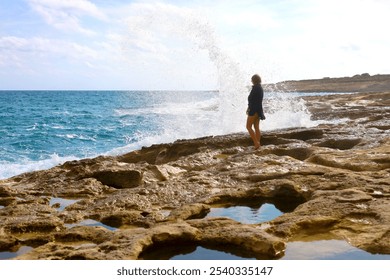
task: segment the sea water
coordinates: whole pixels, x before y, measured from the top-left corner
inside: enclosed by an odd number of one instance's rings
[[[240,126],[227,123],[223,126],[220,121],[221,117],[220,105],[221,93],[217,91],[0,91],[0,180],[25,172],[46,169],[69,160],[95,157],[101,155],[118,155],[154,144],[171,142],[180,139],[187,139],[228,133],[245,131],[245,112],[231,110],[228,117],[240,119]],[[261,126],[265,130],[296,126],[311,126],[317,123],[310,121],[310,116],[306,111],[282,112],[282,108],[272,112],[266,113],[267,118]],[[247,92],[243,92],[241,102],[246,103]],[[271,99],[266,92],[265,103]]]
[[[6,178],[24,172],[42,169],[70,160],[93,157],[100,155],[111,155],[123,153],[156,143],[173,141],[178,138],[186,138],[202,136],[205,132],[193,128],[203,126],[215,111],[215,100],[217,93],[213,92],[151,92],[129,91],[0,91],[0,178]]]

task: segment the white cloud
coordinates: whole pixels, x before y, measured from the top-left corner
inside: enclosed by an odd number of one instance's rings
[[[98,52],[88,47],[76,43],[60,40],[56,40],[39,37],[28,38],[24,38],[12,36],[5,37],[0,37],[0,48],[5,56],[9,58],[8,61],[3,61],[3,64],[6,64],[11,67],[16,67],[25,69],[38,67],[43,63],[55,64],[59,59],[71,60],[75,62],[88,62],[93,61],[99,58]]]
[[[28,0],[32,4],[46,7],[50,9],[62,10],[66,10],[74,12],[76,14],[85,14],[99,18],[104,19],[106,16],[98,9],[96,5],[87,0]]]
[[[79,19],[83,16],[90,16],[102,20],[106,20],[107,18],[105,14],[97,8],[97,6],[87,0],[66,0],[68,1],[60,0],[27,0],[32,8],[43,17],[46,22],[56,28],[62,30],[81,33],[89,35],[95,34],[95,31],[82,27]]]

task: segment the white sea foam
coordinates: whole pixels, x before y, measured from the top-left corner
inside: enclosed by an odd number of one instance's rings
[[[92,137],[86,136],[79,134],[72,133],[70,134],[56,134],[56,137],[68,139],[76,139],[80,140],[91,141],[95,142],[97,140]]]
[[[217,98],[212,98],[207,100],[192,102],[179,102],[181,103],[173,102],[164,102],[160,104],[153,106],[139,108],[125,109],[121,108],[114,111],[117,116],[129,116],[148,115],[152,114],[161,115],[170,115],[175,116],[204,114],[208,112],[217,112],[219,104]]]
[[[22,173],[35,171],[40,170],[47,169],[71,160],[78,160],[79,158],[71,156],[63,157],[58,156],[57,154],[53,154],[47,159],[37,161],[29,160],[25,160],[18,163],[0,162],[0,179],[5,179]]]

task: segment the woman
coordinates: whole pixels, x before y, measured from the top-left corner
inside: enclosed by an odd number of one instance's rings
[[[247,116],[248,114],[247,120],[246,127],[253,141],[255,149],[257,149],[261,146],[260,142],[261,134],[259,126],[260,122],[260,119],[263,120],[265,119],[262,103],[264,94],[263,89],[261,85],[261,79],[259,75],[256,74],[252,76],[252,82],[253,86],[251,91],[248,97],[248,105]]]

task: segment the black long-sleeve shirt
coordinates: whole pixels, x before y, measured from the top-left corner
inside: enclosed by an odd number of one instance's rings
[[[255,115],[255,113],[257,113],[260,119],[263,120],[265,119],[262,103],[264,94],[263,89],[261,85],[254,85],[248,97],[248,106],[249,110],[248,111],[248,115],[251,116]]]

